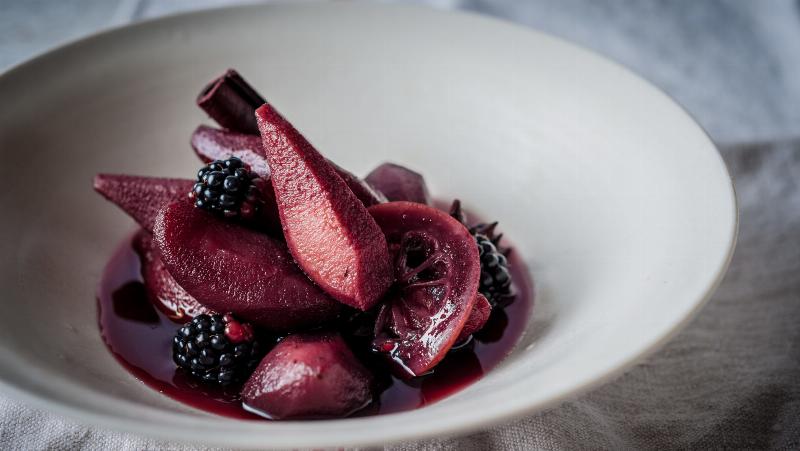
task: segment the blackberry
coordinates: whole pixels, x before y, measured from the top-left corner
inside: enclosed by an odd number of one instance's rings
[[[240,159],[233,157],[226,160],[217,160],[210,163],[199,170],[196,183],[189,195],[194,201],[196,207],[206,210],[227,218],[240,217],[244,219],[252,219],[255,215],[263,202],[261,192],[264,181],[254,173]]]
[[[488,236],[479,233],[474,235],[478,246],[481,265],[481,276],[479,286],[479,290],[493,306],[504,302],[508,299],[513,296],[511,289],[511,275],[508,268],[508,264],[506,256],[499,250]]]
[[[249,324],[237,322],[230,314],[200,314],[179,329],[173,339],[172,351],[174,364],[188,372],[193,376],[207,383],[226,386],[235,383],[243,382],[254,370],[263,354],[259,343],[254,337],[252,328]]]
[[[500,246],[502,234],[494,235],[498,222],[486,224],[482,223],[469,228],[470,233],[475,237],[478,247],[481,264],[481,276],[479,286],[479,292],[484,295],[493,307],[499,304],[505,304],[515,296],[511,288],[512,278],[509,269],[507,257],[511,249]],[[452,203],[450,215],[467,226],[467,218],[461,207],[459,199]]]

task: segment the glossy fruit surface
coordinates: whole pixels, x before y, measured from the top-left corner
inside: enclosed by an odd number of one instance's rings
[[[208,312],[208,308],[201,304],[192,296],[182,288],[167,270],[161,258],[158,250],[153,243],[151,234],[145,231],[141,231],[134,236],[133,245],[141,257],[141,273],[148,298],[152,304],[156,306],[172,319],[177,320],[187,317],[194,317],[199,314]]]
[[[201,383],[172,363],[172,343],[175,331],[185,320],[175,322],[148,300],[140,270],[145,257],[125,239],[109,261],[98,289],[99,328],[110,351],[127,370],[149,387],[180,402],[213,414],[242,419],[260,418],[241,408],[240,387],[233,387],[229,390]],[[387,375],[389,369],[379,357],[371,359],[369,349],[373,319],[365,323],[364,339],[357,352],[350,337],[348,344],[363,364],[369,368],[376,381],[393,381],[386,390],[384,385],[376,384],[376,401],[354,415],[380,415],[411,410],[432,404],[460,390],[479,379],[503,360],[517,342],[529,318],[532,305],[532,287],[523,264],[512,254],[515,288],[519,295],[515,301],[507,307],[494,309],[488,322],[468,345],[449,353],[437,366],[434,372],[422,378],[408,381]],[[268,350],[273,345],[268,336],[262,342]],[[352,327],[340,331],[343,335],[352,333]]]
[[[392,269],[385,237],[373,218],[332,166],[300,133],[268,103],[256,111],[265,150],[272,173],[272,181],[285,238],[292,255],[303,271],[327,293],[344,304],[363,310],[371,308],[387,290],[392,281]]]
[[[284,331],[313,326],[335,318],[339,313],[340,305],[324,293],[307,278],[294,263],[284,243],[264,234],[214,216],[192,206],[188,199],[167,205],[158,215],[154,229],[154,237],[164,263],[177,282],[189,293],[204,305],[216,311],[229,311],[241,318],[272,331]]]
[[[263,210],[266,204],[274,207],[274,199],[271,194],[272,190],[261,177],[251,170],[249,166],[236,156],[223,160],[215,160],[199,170],[196,181],[190,194],[195,206],[226,218],[240,218],[246,220],[252,220]],[[262,193],[268,190],[270,195],[266,202]]]
[[[485,326],[492,312],[492,307],[486,297],[480,293],[477,293],[476,299],[469,316],[456,340],[456,343],[460,343],[470,338],[471,335],[479,331]]]
[[[239,322],[231,314],[201,314],[179,328],[172,339],[172,354],[173,362],[196,379],[206,384],[226,386],[242,382],[248,378],[263,355],[262,346],[256,337],[250,324]],[[234,337],[230,332],[231,328],[237,330]]]
[[[374,349],[384,353],[408,375],[419,376],[432,369],[445,355],[455,342],[468,319],[475,301],[480,274],[478,251],[474,238],[462,224],[442,211],[422,204],[409,202],[391,202],[371,207],[369,210],[386,236],[393,256],[396,284],[387,296],[376,323]]]
[[[262,361],[242,389],[243,404],[247,410],[274,419],[293,419],[343,417],[363,408],[373,400],[373,378],[369,371],[359,362],[338,334],[327,333],[323,334],[305,334],[291,335],[282,340]]]

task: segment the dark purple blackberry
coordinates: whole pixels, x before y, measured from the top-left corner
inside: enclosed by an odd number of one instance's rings
[[[499,304],[507,304],[514,296],[511,286],[512,278],[509,270],[507,257],[511,250],[500,246],[501,234],[495,235],[495,230],[498,222],[488,224],[479,224],[469,228],[470,233],[475,237],[478,247],[481,264],[481,277],[479,285],[479,292],[484,295],[493,307]],[[467,218],[461,207],[459,199],[452,203],[450,215],[467,226]]]
[[[261,196],[261,189],[264,181],[249,169],[240,159],[234,157],[226,160],[217,160],[210,163],[199,170],[196,182],[190,194],[197,208],[201,208],[227,218],[240,217],[244,219],[249,219],[253,218],[263,202]]]
[[[503,303],[513,296],[511,288],[511,275],[508,268],[508,264],[506,256],[501,252],[497,248],[490,238],[482,234],[475,234],[476,241],[478,246],[481,264],[481,276],[479,286],[479,292],[485,296],[492,306]]]
[[[249,324],[237,322],[231,315],[209,314],[200,314],[180,328],[173,339],[172,351],[175,364],[206,383],[224,385],[243,382],[254,370],[263,354],[260,344],[254,337],[252,328]]]

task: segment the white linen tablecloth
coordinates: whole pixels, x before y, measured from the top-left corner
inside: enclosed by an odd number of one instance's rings
[[[800,136],[800,2],[794,0],[752,1],[594,1],[430,0],[417,2],[442,7],[459,7],[504,17],[548,31],[593,48],[635,69],[670,93],[689,109],[718,143],[735,181],[741,212],[740,240],[728,275],[711,301],[685,331],[657,353],[612,383],[548,411],[468,436],[385,446],[390,450],[433,449],[473,450],[496,449],[800,449],[800,139],[790,139]],[[231,3],[227,0],[117,1],[88,0],[15,2],[0,0],[0,69],[64,40],[109,26],[181,10]],[[0,449],[80,449],[93,450],[198,449],[78,424],[69,419],[33,409],[0,395]]]

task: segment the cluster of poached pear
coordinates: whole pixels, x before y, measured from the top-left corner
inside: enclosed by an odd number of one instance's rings
[[[374,400],[372,373],[358,359],[332,325],[344,315],[361,312],[371,321],[371,350],[387,357],[397,377],[410,378],[431,372],[453,346],[484,326],[492,307],[478,291],[481,266],[475,238],[461,221],[432,206],[424,180],[419,174],[396,164],[382,164],[362,180],[323,157],[272,105],[267,103],[232,69],[203,89],[197,103],[224,128],[198,127],[191,137],[192,149],[205,162],[237,157],[265,182],[261,187],[261,205],[255,217],[248,221],[226,219],[195,207],[189,196],[195,180],[101,174],[95,178],[95,189],[134,218],[145,232],[137,236],[136,245],[142,258],[142,274],[149,298],[178,321],[205,312],[228,312],[262,330],[284,337],[264,358],[242,388],[243,407],[273,419],[347,416]]]

